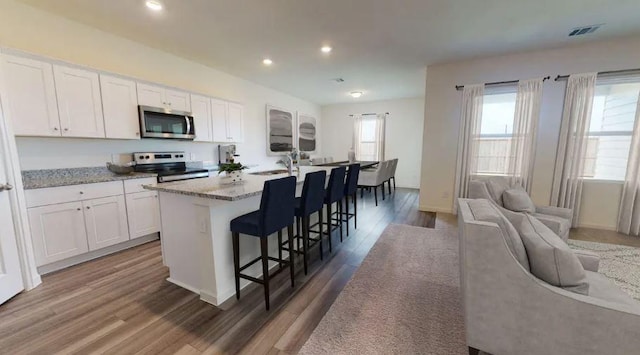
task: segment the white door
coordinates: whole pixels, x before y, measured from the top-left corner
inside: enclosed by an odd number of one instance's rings
[[[63,136],[76,137],[101,138],[105,138],[104,122],[101,99],[99,78],[97,73],[85,70],[54,65],[54,70],[55,84]]]
[[[243,142],[243,113],[244,109],[242,105],[235,103],[230,102],[228,105],[228,117],[227,124],[229,137],[229,141],[234,142]]]
[[[213,138],[213,142],[229,142],[229,134],[227,126],[228,104],[226,101],[215,99],[211,99],[211,103]]]
[[[124,195],[108,197],[83,201],[83,205],[89,250],[93,251],[102,248],[129,240],[129,236],[127,220],[127,215]]]
[[[60,125],[52,65],[44,62],[8,55],[2,55],[2,61],[8,98],[8,103],[5,108],[13,122],[13,127],[15,135],[30,136],[60,136]]]
[[[125,139],[140,139],[138,105],[136,86],[134,81],[119,78],[100,74],[100,81],[106,138]]]
[[[85,227],[83,211],[81,202],[73,202],[69,203],[57,204],[34,208],[29,208],[28,212],[37,267],[57,261],[88,252],[87,237]]]
[[[173,110],[187,112],[191,112],[190,96],[189,93],[167,89],[165,92],[166,101],[170,109]]]
[[[161,87],[146,84],[138,83],[137,84],[138,104],[140,105],[153,107],[160,108],[165,108],[165,101],[166,103],[165,94],[165,89]]]
[[[211,101],[209,98],[191,94],[191,107],[194,120],[195,132],[196,136],[195,141],[199,141],[212,142],[212,134]]]
[[[0,143],[0,305],[18,293],[23,290],[23,284],[18,253],[13,225],[12,212],[9,199],[9,191],[12,187],[7,181],[7,177],[4,168],[4,152]],[[1,111],[0,113],[0,120],[3,119]]]
[[[146,191],[148,192],[143,192],[128,194],[126,195],[127,203],[127,210],[129,223],[130,235],[132,239],[159,232],[160,230],[160,218],[158,196],[157,192],[153,191]]]

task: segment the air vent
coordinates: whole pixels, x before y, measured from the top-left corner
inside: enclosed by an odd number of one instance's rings
[[[570,37],[578,36],[592,33],[599,29],[602,25],[603,24],[598,24],[596,25],[592,25],[575,28],[570,31],[569,36]]]
[[[336,78],[331,80],[337,83],[343,83],[344,81],[344,79],[342,78]]]

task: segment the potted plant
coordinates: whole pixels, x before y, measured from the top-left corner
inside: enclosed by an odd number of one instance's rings
[[[225,173],[225,179],[230,183],[234,183],[242,181],[242,170],[246,169],[248,168],[240,163],[226,163],[224,164],[220,164],[219,167],[218,174]]]

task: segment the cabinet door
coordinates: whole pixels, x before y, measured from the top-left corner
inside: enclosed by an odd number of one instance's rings
[[[229,134],[227,126],[228,104],[226,101],[215,99],[211,99],[212,124],[213,134],[213,142],[229,142]]]
[[[242,105],[235,103],[228,103],[228,114],[227,125],[228,129],[229,141],[234,142],[242,142],[244,137],[243,136],[243,115],[244,109]]]
[[[139,83],[137,83],[138,105],[149,106],[159,108],[165,108],[165,101],[166,103],[165,94],[165,89],[161,87],[155,86]]]
[[[190,96],[189,93],[167,89],[165,92],[165,96],[167,104],[169,109],[179,111],[187,112],[191,112]]]
[[[113,77],[106,75],[100,75],[100,81],[106,138],[125,139],[140,139],[139,127],[138,104],[136,86],[134,81]]]
[[[33,244],[35,253],[36,263],[39,266],[47,264],[84,253],[88,251],[87,237],[84,220],[81,202],[68,203],[52,205],[28,209],[29,218]]]
[[[105,138],[105,136],[100,89],[99,77],[97,73],[75,68],[70,68],[62,66],[54,65],[54,74],[59,113],[63,136],[76,137]]]
[[[158,196],[156,191],[148,191],[147,192],[143,192],[128,194],[126,195],[129,226],[130,235],[132,239],[155,233],[160,231],[160,218]]]
[[[15,135],[30,136],[60,136],[60,125],[52,65],[44,62],[8,55],[2,55],[2,61],[8,100],[8,111],[13,123],[13,127]]]
[[[103,198],[83,201],[84,214],[89,250],[93,251],[102,248],[129,240],[126,206],[124,195]]]
[[[201,141],[212,142],[212,131],[211,102],[210,98],[196,95],[191,95],[191,108],[194,119],[195,131],[196,136],[195,141]]]

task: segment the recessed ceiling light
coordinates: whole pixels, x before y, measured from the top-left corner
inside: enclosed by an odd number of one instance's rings
[[[359,91],[352,91],[354,92],[350,92],[350,94],[353,98],[357,98],[361,97],[363,93]]]
[[[332,51],[332,47],[328,46],[324,46],[320,48],[323,53],[330,53]]]
[[[267,58],[264,58],[266,59],[262,59],[264,60],[262,61],[264,65],[269,66],[273,64],[273,61],[271,59]]]
[[[154,11],[159,11],[163,9],[163,5],[159,2],[154,0],[147,0],[145,3],[146,6],[150,9]]]

